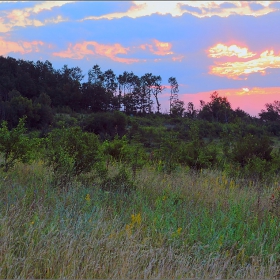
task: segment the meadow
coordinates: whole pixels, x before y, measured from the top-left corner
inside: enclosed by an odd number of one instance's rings
[[[0,232],[0,278],[48,278],[143,279],[166,278],[171,279],[194,278],[211,278],[222,279],[235,278],[252,279],[277,278],[280,271],[280,234],[279,227],[280,199],[279,176],[276,175],[267,182],[258,180],[231,178],[223,171],[202,169],[195,171],[181,167],[169,173],[162,172],[153,166],[144,166],[135,173],[127,166],[117,162],[110,163],[108,167],[108,178],[117,178],[113,176],[125,167],[126,177],[114,184],[126,184],[126,192],[121,188],[107,189],[93,170],[77,180],[73,177],[67,189],[54,186],[53,172],[41,159],[29,164],[19,162],[7,172],[1,171],[0,188],[1,195],[0,214],[1,223]]]
[[[216,91],[211,94],[209,103],[201,100],[197,109],[191,101],[186,104],[178,98],[179,86],[175,77],[170,77],[169,112],[162,113],[161,94],[165,87],[160,76],[149,73],[139,77],[132,72],[125,71],[117,77],[111,69],[103,73],[97,64],[88,73],[87,82],[80,67],[54,69],[50,61],[34,62],[0,56],[1,71],[0,184],[0,278],[33,278],[48,279],[59,278],[132,279],[235,278],[259,279],[280,277],[280,180],[280,100],[265,104],[258,117],[251,116],[240,108],[233,109],[227,97],[223,97]]]

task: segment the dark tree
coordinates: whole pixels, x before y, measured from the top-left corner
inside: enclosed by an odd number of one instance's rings
[[[178,85],[177,81],[175,77],[171,77],[168,79],[168,83],[170,83],[171,92],[170,99],[170,114],[173,112],[171,112],[172,110],[172,104],[174,100],[178,99],[179,86]]]
[[[216,91],[215,92],[211,94],[210,98],[212,98],[210,102],[206,103],[203,101],[201,101],[201,109],[199,113],[199,117],[202,119],[205,119],[209,121],[215,121],[225,123],[229,122],[233,114],[233,111],[229,102],[226,97],[220,97]]]
[[[267,103],[265,104],[266,110],[261,110],[261,113],[259,113],[260,119],[264,121],[276,121],[280,120],[280,101],[275,101],[272,103]]]

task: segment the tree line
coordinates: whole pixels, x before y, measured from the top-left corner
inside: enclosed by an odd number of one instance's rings
[[[162,76],[147,73],[140,77],[131,72],[125,71],[118,76],[110,69],[102,72],[99,65],[94,65],[88,72],[88,81],[84,80],[85,76],[79,67],[69,68],[66,64],[60,69],[54,69],[51,62],[47,60],[34,62],[0,56],[0,120],[8,120],[11,127],[15,127],[20,117],[27,116],[26,122],[29,128],[42,129],[52,123],[56,112],[94,113],[121,111],[129,115],[137,115],[162,114],[160,96],[166,88],[162,83]],[[170,77],[168,81],[170,90],[169,105],[169,115],[173,117],[184,117],[192,119],[201,119],[211,122],[230,123],[240,119],[247,122],[256,121],[249,114],[239,108],[233,110],[229,101],[215,92],[210,97],[210,102],[200,101],[200,108],[196,109],[191,101],[185,105],[183,101],[178,98],[179,87],[175,77]],[[265,104],[265,109],[259,113],[259,121],[275,124],[280,121],[280,100]]]

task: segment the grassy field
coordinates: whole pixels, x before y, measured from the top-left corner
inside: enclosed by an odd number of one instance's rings
[[[279,226],[280,204],[279,178],[275,178],[267,184],[261,182],[234,180],[217,171],[201,171],[196,173],[182,170],[169,175],[157,172],[152,168],[145,168],[138,172],[133,182],[135,187],[130,193],[114,193],[100,189],[98,182],[93,176],[82,182],[73,181],[68,191],[62,191],[53,185],[52,176],[40,161],[32,165],[18,164],[14,170],[1,174],[0,185],[1,198],[0,211],[0,278],[84,278],[145,279],[166,278],[170,279],[191,278],[244,278],[257,279],[272,278],[280,272],[280,230]],[[110,166],[111,173],[115,171],[119,166]]]

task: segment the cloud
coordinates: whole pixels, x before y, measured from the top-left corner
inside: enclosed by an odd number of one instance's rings
[[[182,15],[182,12],[177,2],[169,1],[133,1],[133,3],[131,7],[125,12],[121,12],[111,13],[99,16],[93,16],[84,18],[83,20],[89,20],[110,19],[108,20],[122,18],[124,17],[137,18],[145,16],[149,16],[153,14],[160,14],[162,15],[171,14],[174,16],[178,16]]]
[[[147,51],[154,55],[159,56],[165,56],[175,54],[171,50],[172,44],[168,42],[162,42],[153,38],[152,44],[142,44],[137,46],[127,47],[123,47],[120,43],[112,44],[101,44],[95,41],[84,41],[81,43],[76,43],[75,45],[69,44],[69,45],[66,51],[56,52],[52,55],[64,58],[78,59],[82,59],[86,57],[93,56],[101,56],[109,58],[114,61],[129,64],[137,62],[143,62],[147,61],[147,58],[143,59],[137,58],[130,58],[120,57],[117,55],[128,55],[132,53],[137,56],[141,50]],[[175,56],[171,58],[174,61],[181,61],[184,56]],[[153,58],[153,61],[159,62],[163,59],[157,58]]]
[[[191,14],[199,18],[216,16],[223,17],[227,17],[231,15],[241,15],[262,16],[278,10],[271,5],[278,1],[133,1],[132,5],[126,12],[118,12],[106,14],[99,16],[92,16],[86,17],[82,20],[117,19],[125,17],[136,18],[157,14],[164,15],[170,14],[174,17],[182,16],[185,13]],[[258,4],[258,9],[253,9],[253,4]]]
[[[83,59],[84,57],[93,56],[104,56],[109,58],[113,60],[113,61],[130,64],[130,63],[139,62],[139,59],[129,58],[123,58],[116,56],[119,54],[127,54],[131,50],[128,48],[126,48],[119,44],[111,44],[113,45],[105,44],[100,44],[94,41],[83,41],[85,42],[74,44],[76,45],[69,44],[68,48],[66,51],[56,52],[52,55],[64,58],[79,59]]]
[[[172,45],[171,43],[165,42],[161,42],[155,39],[151,41],[154,43],[152,44],[144,44],[140,45],[140,48],[144,50],[148,49],[151,53],[161,56],[163,56],[173,54],[172,50],[171,52]]]
[[[229,78],[236,79],[241,79],[240,76],[244,75],[248,75],[254,73],[259,73],[266,74],[266,69],[273,68],[280,68],[280,55],[275,56],[273,50],[269,51],[268,50],[262,53],[261,53],[260,57],[252,60],[241,62],[231,62],[221,63],[216,66],[211,66],[209,73],[220,76],[225,76]]]
[[[68,20],[63,18],[63,17],[59,15],[54,18],[47,19],[43,21],[36,19],[31,19],[31,17],[37,15],[43,11],[51,10],[56,7],[60,7],[66,4],[71,3],[75,3],[70,1],[43,1],[31,7],[27,7],[22,9],[14,9],[10,11],[2,11],[0,15],[1,15],[0,22],[0,32],[4,33],[9,31],[13,29],[13,28],[17,26],[21,27],[32,26],[43,26],[47,24],[54,23],[62,22]]]
[[[184,57],[183,55],[178,55],[180,56],[176,56],[172,57],[173,62],[174,61],[177,61],[182,62],[182,61]]]
[[[182,5],[181,3],[182,8],[185,8],[185,12],[189,13],[199,18],[216,16],[223,17],[227,17],[231,15],[248,15],[256,17],[261,16],[277,11],[277,9],[271,6],[272,4],[280,1],[185,1]],[[252,3],[258,4],[259,8],[256,10],[252,9]],[[198,9],[198,11],[191,9],[190,11],[189,7]]]
[[[9,54],[10,53],[15,52],[23,54],[34,52],[39,52],[40,50],[40,46],[46,45],[41,41],[29,41],[31,42],[25,41],[21,41],[15,42],[11,41],[7,41],[0,37],[0,55],[5,56]]]
[[[249,49],[245,47],[243,48],[239,47],[236,45],[227,46],[223,44],[217,44],[217,45],[209,49],[209,56],[214,58],[218,58],[226,56],[229,57],[236,56],[240,58],[246,58],[251,57],[257,55],[247,50]]]

